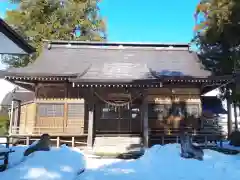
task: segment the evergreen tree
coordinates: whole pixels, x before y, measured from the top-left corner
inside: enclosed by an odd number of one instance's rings
[[[235,72],[235,70],[240,68],[240,56],[239,52],[240,44],[240,23],[239,25],[240,17],[240,1],[236,0],[202,0],[200,5],[204,7],[204,12],[198,6],[197,10],[197,14],[204,13],[204,17],[205,17],[204,21],[198,23],[195,28],[196,32],[196,36],[194,40],[198,46],[201,59],[206,68],[212,71],[216,75],[222,75],[231,74]]]
[[[240,29],[240,24],[238,23],[240,19],[240,1],[234,0],[202,0],[201,6],[205,7],[203,12],[199,9],[199,5],[197,9],[197,13],[204,13],[205,18],[204,21],[198,23],[195,29],[197,33],[195,39],[194,39],[198,46],[203,63],[207,69],[211,70],[215,75],[219,75],[232,74],[234,70],[240,66],[239,56],[240,34],[238,33]]]
[[[195,27],[196,35],[194,42],[198,45],[200,58],[202,62],[208,70],[211,70],[213,74],[218,75],[230,75],[236,72],[236,70],[240,68],[240,56],[239,52],[240,48],[240,1],[238,0],[201,0],[200,4],[197,7],[195,18],[202,14],[204,18],[201,22],[197,22]],[[231,83],[226,86],[232,90],[232,98],[235,112],[234,112],[236,123],[237,121],[236,116],[236,105],[240,103],[240,97],[239,90],[237,91],[235,84]],[[226,88],[221,88],[223,93],[223,97],[226,97]]]
[[[3,63],[13,67],[26,66],[29,62],[34,61],[41,51],[42,47],[42,42],[44,39],[55,40],[53,39],[61,40],[102,41],[106,41],[105,24],[103,20],[99,15],[98,0],[21,0],[11,0],[15,3],[18,3],[18,9],[6,12],[6,22],[15,30],[20,34],[32,45],[38,50],[35,56],[28,57],[26,56],[21,57],[11,56],[4,56]]]

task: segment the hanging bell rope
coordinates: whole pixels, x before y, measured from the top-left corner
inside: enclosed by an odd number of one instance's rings
[[[106,100],[97,93],[95,92],[93,93],[102,101],[111,106],[120,107],[128,106],[128,108],[130,103],[131,103],[138,98],[142,96],[141,92],[138,96],[134,97],[136,98],[131,98],[131,96],[128,102],[118,103],[113,102]]]

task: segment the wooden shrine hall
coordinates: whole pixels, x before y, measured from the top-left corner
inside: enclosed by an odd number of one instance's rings
[[[188,44],[148,44],[92,42],[66,41],[45,41],[44,49],[36,61],[23,68],[11,68],[4,72],[5,79],[24,88],[35,92],[35,97],[33,101],[26,103],[19,102],[15,109],[16,113],[11,117],[11,133],[17,135],[39,135],[43,133],[61,136],[71,136],[86,135],[88,146],[92,146],[96,137],[140,137],[145,146],[151,145],[152,137],[159,135],[163,136],[179,134],[183,129],[187,129],[196,135],[204,130],[213,135],[217,129],[213,128],[207,131],[201,118],[202,114],[201,95],[231,81],[232,75],[222,77],[212,76],[210,72],[204,69],[195,52],[191,51]]]

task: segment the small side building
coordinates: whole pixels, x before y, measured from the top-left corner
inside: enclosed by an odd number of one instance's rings
[[[4,55],[8,55],[21,56],[25,55],[27,56],[35,52],[35,49],[30,45],[15,31],[3,20],[0,17],[0,56]],[[2,101],[7,94],[9,98],[10,97],[9,95],[15,87],[16,86],[8,81],[4,80],[4,76],[6,75],[4,71],[0,70],[0,111],[1,121],[7,121],[7,115],[9,107],[9,104],[4,104],[6,101],[3,104]]]

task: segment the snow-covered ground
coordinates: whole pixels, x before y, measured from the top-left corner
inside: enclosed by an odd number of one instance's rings
[[[24,160],[23,156],[23,152],[26,150],[26,146],[19,146],[12,148],[15,152],[10,154],[9,161],[9,169],[6,171],[0,173],[0,179],[3,180],[23,180],[21,179],[28,180],[70,180],[74,179],[77,175],[85,166],[85,160],[84,155],[80,152],[70,148],[63,146],[60,148],[54,148],[48,152],[36,152],[28,157]],[[21,163],[19,162],[24,161]]]
[[[204,160],[200,161],[191,159],[184,159],[179,156],[180,150],[180,144],[170,144],[172,145],[159,146],[155,146],[147,150],[145,154],[140,159],[136,160],[99,159],[95,159],[84,155],[80,150],[63,147],[58,149],[54,148],[49,152],[38,152],[31,155],[22,163],[16,166],[13,165],[22,160],[22,154],[26,147],[20,146],[15,148],[16,152],[10,155],[10,169],[0,173],[0,179],[3,180],[79,180],[144,180],[148,179],[151,180],[193,180],[240,180],[240,155],[226,155],[210,150],[205,150]],[[83,174],[77,175],[80,170],[85,167],[86,170]]]

